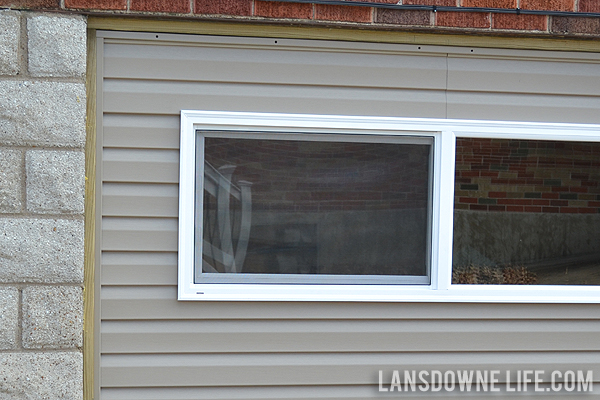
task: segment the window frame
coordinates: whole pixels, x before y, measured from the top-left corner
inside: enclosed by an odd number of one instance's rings
[[[294,131],[284,132],[277,131],[268,133],[249,131],[238,132],[207,130],[196,130],[196,176],[202,176],[206,178],[205,171],[204,157],[206,149],[204,145],[206,139],[215,138],[255,140],[310,142],[341,143],[366,143],[396,145],[411,145],[428,146],[431,152],[427,163],[428,171],[428,178],[427,182],[428,194],[426,224],[426,246],[424,253],[426,260],[426,275],[378,275],[362,274],[358,275],[326,274],[284,274],[232,273],[208,273],[200,271],[204,254],[202,252],[205,246],[211,246],[203,237],[202,244],[195,240],[195,283],[253,283],[286,284],[336,284],[360,285],[371,284],[377,285],[386,284],[401,284],[426,285],[430,284],[430,253],[431,241],[432,195],[431,190],[433,186],[434,136],[415,132],[404,132],[398,135],[329,134],[298,133]],[[204,191],[202,179],[196,179],[195,219],[195,238],[202,236],[203,214],[198,205],[203,204]]]
[[[268,113],[181,110],[179,199],[178,300],[247,301],[364,301],[375,302],[472,302],[547,303],[600,303],[600,286],[526,285],[463,285],[451,284],[452,260],[455,148],[456,138],[488,138],[600,142],[600,125],[578,124],[460,120],[392,117],[291,114]],[[195,215],[196,159],[196,130],[212,131],[311,134],[410,135],[433,137],[433,150],[430,275],[430,285],[395,284],[391,285],[348,284],[228,283],[194,283]]]

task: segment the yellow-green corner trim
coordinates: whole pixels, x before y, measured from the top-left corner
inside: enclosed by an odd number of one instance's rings
[[[111,16],[89,16],[88,21],[88,28],[102,30],[176,33],[187,34],[198,34],[224,36],[263,37],[367,42],[471,47],[517,49],[586,52],[600,52],[600,40],[583,38],[526,37],[510,36],[493,36],[491,31],[484,35],[446,33],[441,30],[437,33],[416,32],[366,28],[364,27],[303,25],[266,24],[259,21],[242,21],[166,20]]]
[[[88,28],[87,39],[86,110],[85,178],[85,211],[84,215],[85,233],[84,256],[84,300],[83,341],[83,400],[90,400],[94,399],[95,353],[94,337],[95,323],[95,309],[94,305],[95,291],[95,235],[96,147],[96,31]]]

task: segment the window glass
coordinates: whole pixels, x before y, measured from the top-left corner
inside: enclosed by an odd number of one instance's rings
[[[320,282],[317,277],[327,277],[343,283],[342,276],[354,283],[391,283],[390,278],[403,282],[403,277],[417,277],[408,283],[428,283],[430,245],[431,139],[381,139],[362,140],[354,138],[343,141],[318,138],[314,140],[287,140],[266,138],[246,139],[199,133],[197,154],[204,154],[196,161],[202,165],[204,179],[201,199],[197,193],[197,224],[201,224],[202,243],[201,250],[202,274],[196,274],[198,280],[238,279],[243,276],[251,277],[252,282],[277,282],[283,279],[298,279],[302,282]],[[197,254],[197,271],[200,260]]]
[[[600,285],[600,144],[579,142],[457,138],[456,144],[456,163],[453,262],[453,283],[474,284],[536,284],[559,285]]]

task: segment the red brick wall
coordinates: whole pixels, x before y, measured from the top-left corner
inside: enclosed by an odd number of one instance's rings
[[[308,142],[274,140],[256,140],[205,138],[205,158],[215,169],[228,164],[236,166],[231,180],[235,183],[241,181],[252,182],[252,210],[267,210],[313,212],[335,210],[379,210],[402,209],[426,209],[428,201],[428,182],[429,146],[392,144]]]
[[[458,139],[456,153],[455,209],[462,210],[550,213],[600,213],[600,144],[550,141],[477,139]]]
[[[0,7],[9,7],[21,9],[61,9],[80,13],[92,12],[96,13],[155,16],[223,18],[234,18],[259,21],[269,20],[286,23],[353,23],[383,28],[441,30],[480,32],[511,34],[538,34],[552,36],[574,35],[579,36],[600,36],[600,17],[581,15],[577,13],[600,13],[600,0],[402,0],[402,5],[421,5],[441,7],[450,7],[454,9],[426,10],[389,9],[377,7],[377,3],[397,4],[398,0],[362,0],[373,4],[373,6],[352,6],[353,1],[347,0],[348,5],[328,5],[312,3],[275,2],[258,0],[0,0]],[[527,15],[530,10],[573,13],[568,15]],[[485,8],[520,10],[521,14],[476,9]]]

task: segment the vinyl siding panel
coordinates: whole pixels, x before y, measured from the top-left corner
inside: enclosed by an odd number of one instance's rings
[[[133,251],[137,252],[150,251],[161,251],[172,252],[177,251],[177,219],[173,218],[112,218],[106,217],[102,219],[103,231],[103,248],[106,251]]]
[[[105,178],[105,182],[158,183],[178,183],[179,171],[179,150],[131,149],[122,148],[116,149],[109,148],[104,150],[103,155],[103,175]]]
[[[340,385],[373,384],[380,369],[388,371],[400,368],[404,370],[498,370],[502,371],[519,369],[551,371],[555,369],[570,370],[593,370],[597,376],[600,371],[597,363],[598,353],[590,352],[583,355],[546,353],[506,352],[499,354],[485,352],[470,353],[429,352],[422,354],[389,352],[384,354],[371,353],[265,354],[214,354],[156,355],[152,354],[111,356],[106,354],[101,361],[105,386],[116,387],[139,386],[143,387],[188,386],[245,386],[298,385]]]
[[[126,148],[131,149],[135,148],[160,149],[179,149],[179,115],[145,115],[141,119],[137,115],[117,114],[105,114],[103,121],[103,146],[106,148]]]
[[[600,321],[521,321],[484,319],[480,320],[447,320],[427,321],[426,320],[289,320],[284,321],[261,320],[161,321],[132,321],[126,326],[116,321],[104,322],[102,329],[102,348],[107,353],[119,353],[125,351],[132,353],[249,353],[257,352],[280,353],[302,353],[323,352],[328,353],[367,352],[408,352],[449,351],[458,352],[525,351],[554,351],[561,342],[561,351],[600,351],[600,343],[593,335],[600,330]],[[539,336],[535,342],[528,340],[533,336]]]
[[[143,81],[106,80],[104,98],[107,112],[122,113],[155,114],[178,114],[183,109],[261,111],[269,109],[274,112],[301,113],[320,113],[326,109],[331,114],[365,114],[364,103],[366,100],[374,105],[369,111],[369,115],[417,116],[422,117],[443,118],[445,114],[445,93],[441,90],[422,90],[400,89],[396,91],[385,88],[356,88],[312,86],[224,83]]]
[[[101,282],[104,286],[124,286],[157,285],[161,286],[177,284],[177,253],[157,252],[146,252],[140,253],[111,251],[103,253],[102,260]]]
[[[104,57],[100,64],[102,111],[99,169],[101,176],[100,275],[99,336],[101,400],[149,399],[375,399],[385,395],[377,391],[378,371],[399,369],[454,370],[460,369],[515,370],[593,370],[596,382],[600,376],[600,306],[584,304],[372,303],[262,302],[177,302],[177,240],[180,109],[191,109],[541,121],[552,122],[600,122],[600,83],[597,55],[478,49],[472,57],[470,49],[285,40],[204,37],[100,32]],[[402,393],[406,399],[440,398],[439,393]],[[499,393],[496,397],[506,399],[523,398],[523,393]],[[560,399],[581,398],[581,394],[560,393]],[[489,393],[472,393],[467,398],[489,398]]]
[[[497,93],[481,92],[448,92],[448,118],[470,119],[477,115],[477,119],[494,120],[512,120],[540,122],[600,123],[600,115],[597,111],[600,107],[600,97],[537,95],[531,94]]]
[[[523,57],[507,56],[485,56],[477,58],[473,56],[448,56],[448,91],[447,104],[448,118],[527,121],[546,122],[600,123],[600,116],[597,111],[600,107],[600,78],[598,80],[599,60],[569,58],[569,54],[565,54],[559,59],[539,59],[540,52],[523,52]]]
[[[564,55],[562,60],[556,60],[509,56],[505,57],[466,56],[448,55],[448,89],[462,91],[498,92],[529,94],[538,94],[596,96],[600,93],[600,81],[597,77],[600,64],[599,60],[587,60],[569,59],[568,55]]]
[[[125,44],[106,47],[104,54],[106,62],[105,75],[120,79],[202,82],[312,86],[318,85],[327,86],[414,89],[446,89],[446,54],[434,53],[423,55],[412,54],[408,57],[401,57],[401,52],[392,46],[385,46],[365,52],[345,51],[339,48],[334,58],[329,55],[332,50],[298,46],[301,41],[287,40],[253,40],[245,46],[223,43],[223,48],[217,42],[210,46],[181,46],[176,44],[160,48],[150,43],[140,44]],[[365,74],[365,68],[370,72]]]
[[[125,389],[119,388],[103,390],[103,398],[115,400],[145,399],[152,400],[181,400],[200,399],[222,400],[257,399],[263,400],[278,399],[303,400],[322,399],[332,400],[390,398],[394,398],[426,400],[444,398],[438,393],[425,392],[379,393],[377,386],[355,385],[351,386],[321,386],[317,388],[302,386],[274,387],[263,387],[259,388],[247,387],[216,388],[212,387],[194,388],[180,388],[176,390],[162,388],[140,389]],[[486,400],[492,397],[508,400],[524,399],[524,392],[510,393],[500,393],[480,392],[466,392],[455,398],[466,398],[472,400]],[[526,398],[545,399],[576,400],[581,398],[581,394],[564,392],[554,395],[546,393],[537,393],[533,392]]]
[[[178,215],[178,186],[174,184],[169,185],[165,184],[161,185],[140,183],[107,183],[102,187],[103,195],[103,203],[104,215],[109,216],[121,216],[125,217],[129,216],[138,217],[172,217],[176,218]]]

